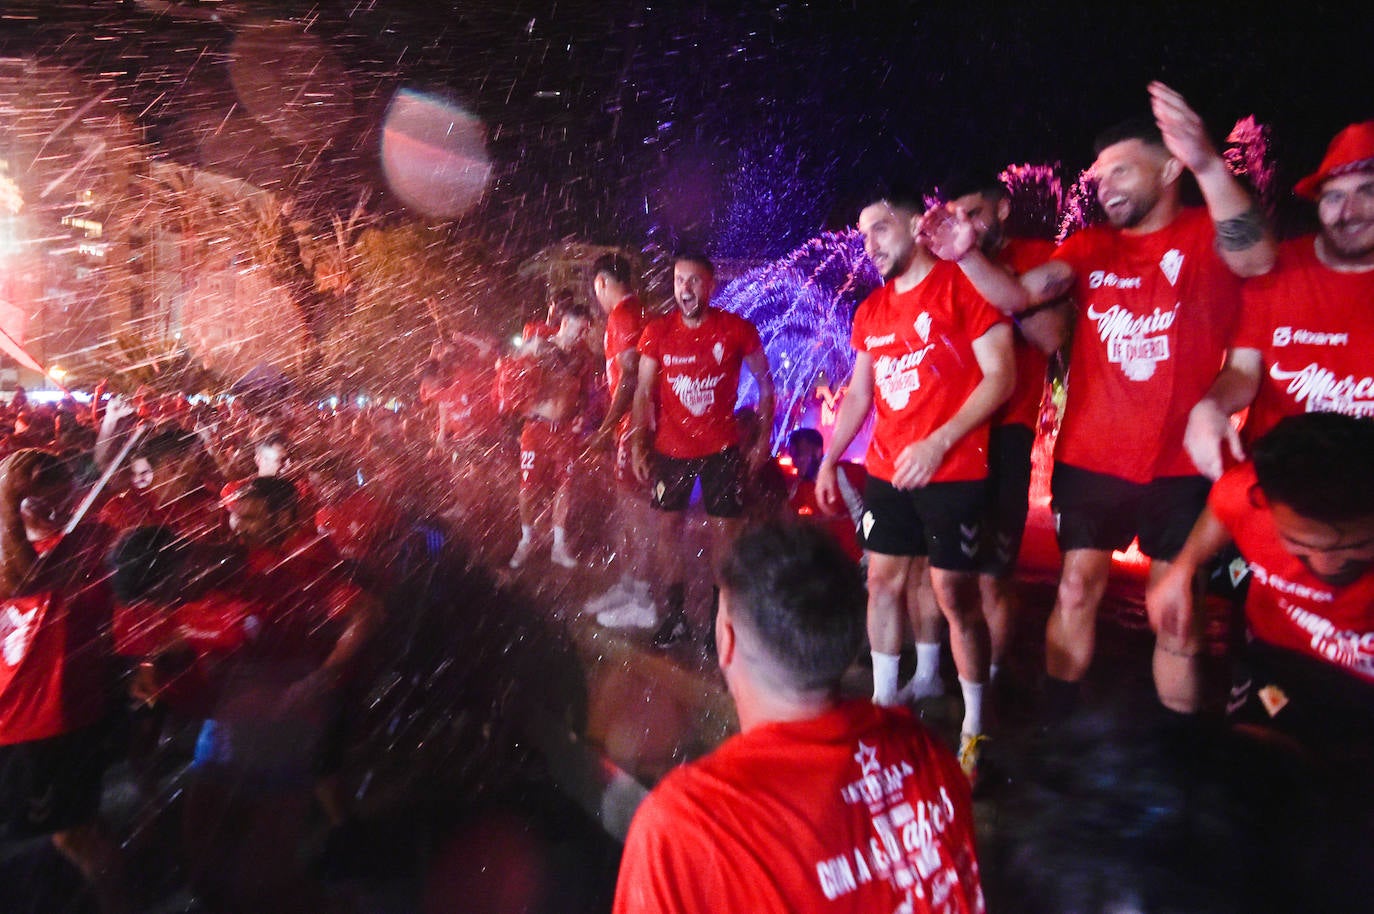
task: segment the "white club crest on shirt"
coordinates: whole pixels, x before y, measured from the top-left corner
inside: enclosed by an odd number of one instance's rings
[[[719,364],[723,361],[724,351],[723,344],[720,342],[716,342],[713,347],[712,353],[717,363]]]
[[[3,640],[3,655],[5,663],[12,667],[17,666],[23,659],[32,640],[35,617],[38,611],[37,606],[25,612],[12,605],[4,607],[3,626],[6,631]]]
[[[1159,266],[1172,286],[1176,284],[1185,256],[1177,249],[1169,249],[1161,259]]]
[[[923,311],[917,318],[913,325],[915,330],[920,337],[923,343],[928,342],[932,324],[932,320],[928,312]]]

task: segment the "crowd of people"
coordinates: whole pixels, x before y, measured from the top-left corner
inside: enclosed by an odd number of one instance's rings
[[[631,262],[611,253],[593,263],[591,289],[551,291],[548,312],[504,350],[479,336],[447,331],[420,375],[418,404],[410,411],[322,409],[289,396],[200,402],[148,393],[39,408],[18,397],[4,410],[0,468],[0,799],[9,836],[46,835],[86,876],[107,911],[132,910],[118,850],[97,815],[114,721],[149,706],[195,729],[184,809],[187,869],[200,893],[225,910],[321,910],[295,853],[311,808],[336,825],[349,817],[338,776],[349,692],[408,560],[470,532],[469,555],[516,577],[594,570],[619,581],[585,605],[598,626],[649,631],[655,649],[697,648],[717,658],[743,732],[661,782],[630,827],[616,898],[616,911],[983,911],[986,907],[971,797],[986,785],[987,689],[1004,668],[1017,617],[1014,570],[1027,515],[1031,458],[1051,356],[1067,361],[1067,393],[1054,456],[1052,502],[1063,566],[1047,628],[1036,715],[1047,733],[1075,725],[1114,552],[1135,541],[1151,562],[1147,600],[1156,701],[1172,733],[1244,733],[1213,757],[1284,758],[1336,786],[1359,817],[1374,810],[1367,771],[1374,753],[1374,398],[1374,319],[1374,122],[1349,126],[1295,192],[1316,203],[1318,233],[1278,243],[1251,194],[1230,172],[1186,100],[1158,82],[1149,86],[1152,114],[1103,133],[1091,171],[1105,219],[1057,244],[1009,237],[1010,199],[995,174],[949,176],[936,207],[899,182],[875,191],[856,215],[866,254],[885,281],[853,315],[854,368],[828,438],[813,428],[786,429],[784,470],[773,453],[776,408],[768,357],[752,323],[712,305],[716,269],[703,253],[683,252],[672,261],[673,308],[655,317],[637,295]],[[1105,853],[1087,816],[1010,854],[1005,867],[1036,887],[1036,910],[1164,910],[1121,839],[1113,886],[1076,870],[1071,907],[1054,908],[1054,874],[1028,870],[1026,862]],[[1237,551],[1234,677],[1229,703],[1208,686],[1199,582],[1227,547]],[[1132,834],[1225,839],[1229,805],[1210,832],[1122,786],[1118,815],[1155,817]],[[939,667],[947,631],[962,707],[957,747],[944,747],[916,717],[945,686]],[[1232,855],[1216,878],[1243,881],[1250,900],[1271,855]],[[841,686],[866,638],[872,700],[853,701]],[[685,528],[698,483],[710,555],[697,553]],[[1188,911],[1252,910],[1214,891]],[[843,458],[867,422],[873,431],[862,466]],[[689,600],[689,579],[706,564],[711,599]],[[1153,879],[1186,862],[1177,852],[1151,857]],[[512,551],[488,522],[517,516]],[[1075,792],[1064,767],[1052,772],[1058,803]],[[736,409],[746,373],[758,400]],[[1029,801],[1021,812],[1043,822],[1053,811]],[[1142,776],[1161,784],[1172,754]],[[1189,175],[1202,205],[1184,205]]]

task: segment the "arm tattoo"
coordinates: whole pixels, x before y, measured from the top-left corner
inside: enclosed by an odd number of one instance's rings
[[[1235,217],[1217,222],[1215,227],[1216,233],[1216,246],[1220,252],[1236,252],[1248,250],[1260,242],[1265,234],[1265,220],[1253,205],[1249,210]]]

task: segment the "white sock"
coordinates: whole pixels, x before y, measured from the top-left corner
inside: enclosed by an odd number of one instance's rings
[[[530,525],[521,525],[521,543],[526,543],[532,540],[534,528]]]
[[[896,654],[886,654],[872,651],[872,660],[874,687],[873,700],[874,704],[887,706],[897,704],[898,667],[900,656]]]
[[[565,528],[561,526],[553,526],[553,548],[558,549],[565,547],[565,539],[566,535]]]
[[[940,642],[932,643],[925,643],[917,642],[915,646],[916,666],[914,680],[929,682],[939,678],[939,670],[941,646]]]
[[[960,676],[959,681],[964,701],[965,713],[961,733],[969,735],[982,735],[982,711],[984,684],[967,681]]]
[[[990,683],[996,680],[999,672],[999,665],[996,663],[991,663],[989,669],[989,675],[988,682]]]

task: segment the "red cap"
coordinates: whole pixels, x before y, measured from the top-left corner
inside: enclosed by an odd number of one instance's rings
[[[1374,171],[1374,120],[1350,125],[1337,134],[1330,144],[1318,170],[1296,183],[1294,191],[1297,195],[1312,200],[1317,198],[1321,185],[1329,178],[1359,171]]]

